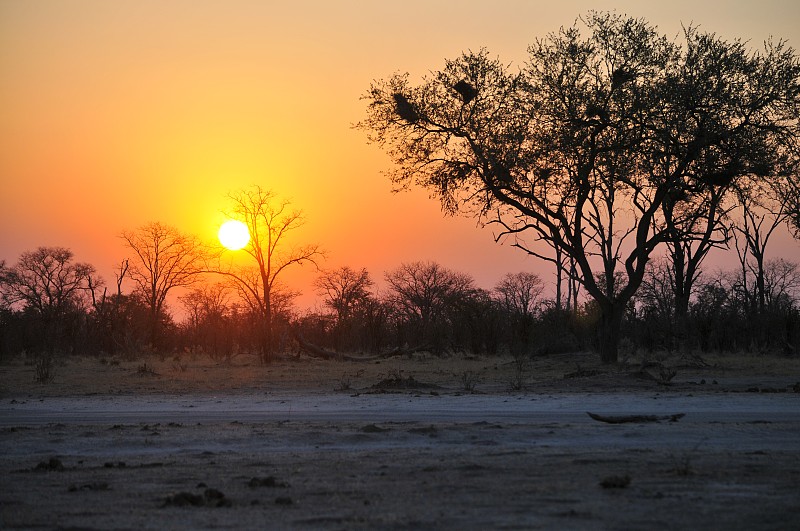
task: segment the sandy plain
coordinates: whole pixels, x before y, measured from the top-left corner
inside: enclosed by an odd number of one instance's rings
[[[590,353],[538,357],[521,366],[510,357],[436,356],[422,353],[373,361],[325,361],[300,355],[283,357],[266,366],[245,355],[220,363],[203,356],[137,359],[73,358],[57,365],[52,383],[34,383],[34,363],[19,357],[0,364],[0,529],[800,529],[800,360],[765,356],[664,356],[648,366],[637,359],[612,367],[602,367]],[[590,419],[587,411],[627,422],[614,424]]]

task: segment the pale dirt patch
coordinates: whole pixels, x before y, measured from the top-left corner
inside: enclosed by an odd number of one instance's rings
[[[216,364],[206,358],[156,359],[129,361],[71,359],[58,367],[53,384],[33,383],[34,368],[19,359],[0,365],[0,422],[0,449],[0,529],[270,529],[646,529],[653,528],[800,529],[800,507],[796,488],[800,475],[800,415],[800,395],[793,390],[800,377],[799,361],[777,358],[705,357],[710,367],[693,367],[678,357],[661,360],[678,371],[668,387],[638,375],[640,364],[605,368],[586,353],[534,359],[525,369],[523,391],[511,391],[517,369],[513,359],[453,356],[442,359],[422,354],[367,363],[285,358],[267,366],[241,356],[229,364]],[[615,409],[599,413],[683,413],[672,407],[687,407],[687,416],[678,421],[614,426],[596,422],[586,417],[583,405]],[[38,422],[39,408],[88,403],[86,417],[66,416],[65,422]],[[97,418],[96,410],[106,403],[113,410],[132,403],[128,416]],[[395,389],[380,382],[422,383]],[[579,369],[592,376],[562,377]],[[259,408],[276,410],[258,418]],[[328,409],[315,416],[315,403]]]

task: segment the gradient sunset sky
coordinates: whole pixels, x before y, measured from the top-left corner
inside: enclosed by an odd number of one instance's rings
[[[729,39],[741,37],[757,48],[770,34],[800,48],[800,4],[796,0],[728,1],[605,1],[439,0],[371,1],[139,0],[0,0],[0,258],[13,265],[21,252],[47,244],[72,248],[77,260],[92,263],[111,285],[114,265],[127,255],[118,234],[156,220],[212,241],[223,218],[227,194],[259,183],[304,211],[308,223],[294,235],[299,243],[316,242],[329,252],[324,267],[366,267],[376,279],[404,261],[433,259],[448,267],[474,275],[479,286],[489,288],[505,273],[532,269],[551,281],[552,268],[507,246],[495,245],[490,229],[478,229],[473,219],[443,217],[437,202],[422,191],[394,194],[385,174],[391,163],[378,147],[367,145],[365,133],[351,127],[366,115],[362,96],[373,80],[408,71],[416,80],[466,50],[484,47],[507,63],[523,64],[528,44],[593,9],[611,10],[648,20],[669,36],[680,34],[682,24],[692,23]],[[295,288],[311,296],[313,268],[290,276]],[[800,244],[785,237],[774,255],[797,256]]]

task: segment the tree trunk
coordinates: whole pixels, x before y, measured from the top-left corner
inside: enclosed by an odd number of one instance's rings
[[[765,275],[763,263],[763,257],[758,257],[757,264],[758,267],[756,279],[756,285],[758,300],[758,310],[759,314],[764,315],[766,308],[766,290]]]
[[[556,309],[560,311],[562,308],[562,286],[564,270],[564,265],[562,257],[562,252],[560,248],[556,247],[555,250],[556,258],[555,256],[556,274],[556,295],[555,299],[556,305]],[[567,300],[567,310],[569,310],[569,300]]]
[[[624,304],[616,303],[601,309],[601,317],[598,326],[598,336],[600,356],[603,364],[612,364],[618,362],[618,351],[621,329],[621,325],[624,308]]]
[[[267,364],[272,361],[274,352],[274,351],[271,316],[266,316],[263,318],[261,338],[261,355],[263,364]]]
[[[690,303],[690,298],[688,292],[675,293],[675,315],[676,321],[679,323],[687,317]]]
[[[262,278],[264,293],[263,309],[262,350],[262,363],[267,364],[272,361],[274,352],[273,337],[273,318],[271,294],[271,288],[268,281],[268,274],[262,270]]]
[[[150,346],[154,351],[157,350],[157,345],[159,333],[159,312],[156,306],[152,304],[150,314]]]

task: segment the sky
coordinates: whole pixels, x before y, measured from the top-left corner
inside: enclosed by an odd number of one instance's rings
[[[640,1],[406,0],[402,2],[311,0],[286,1],[228,0],[0,0],[0,259],[12,265],[22,252],[45,245],[71,248],[77,261],[88,262],[113,286],[115,265],[129,254],[118,235],[156,220],[212,242],[231,205],[227,195],[254,185],[269,189],[304,212],[306,224],[292,234],[293,244],[317,243],[328,252],[322,267],[366,267],[376,281],[403,262],[428,259],[473,276],[480,287],[491,288],[505,272],[534,271],[551,281],[552,267],[509,246],[496,244],[490,228],[480,228],[474,219],[444,216],[437,201],[421,190],[393,193],[387,174],[392,161],[352,125],[365,117],[366,102],[361,99],[373,81],[406,71],[417,80],[465,51],[485,48],[508,64],[522,65],[528,45],[593,8],[644,18],[670,36],[678,36],[682,25],[694,24],[728,39],[742,38],[757,48],[771,35],[800,48],[800,4],[796,0],[728,1]],[[293,288],[302,292],[301,307],[316,304],[311,283],[318,272],[311,266],[285,276]],[[800,244],[782,235],[774,256],[798,256]],[[736,255],[718,259],[720,268]]]

